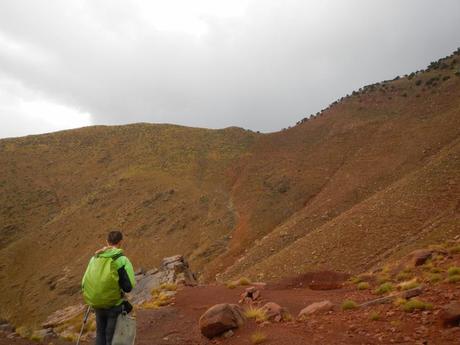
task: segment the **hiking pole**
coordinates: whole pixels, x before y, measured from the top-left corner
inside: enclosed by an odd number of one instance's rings
[[[82,326],[80,332],[80,333],[77,340],[76,345],[78,345],[80,344],[80,340],[84,330],[85,325],[88,319],[90,311],[90,307],[89,305],[84,315]]]

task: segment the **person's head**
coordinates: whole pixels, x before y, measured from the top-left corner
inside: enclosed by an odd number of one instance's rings
[[[121,232],[117,230],[113,230],[109,232],[107,238],[107,244],[111,246],[120,246],[123,239],[123,236]]]

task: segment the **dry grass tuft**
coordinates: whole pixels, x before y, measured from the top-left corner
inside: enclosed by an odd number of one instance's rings
[[[402,310],[406,312],[412,312],[416,310],[428,310],[432,309],[432,304],[425,302],[415,298],[413,298],[401,306]]]
[[[342,302],[341,308],[343,311],[350,310],[358,308],[358,304],[352,300],[346,300]]]
[[[250,338],[252,344],[259,344],[264,342],[267,340],[267,336],[263,333],[259,331],[257,331],[253,333]]]
[[[357,286],[358,290],[366,290],[370,288],[370,284],[367,282],[361,282],[357,284]]]
[[[267,316],[265,312],[262,308],[257,308],[252,306],[245,310],[244,315],[249,319],[255,319],[256,322],[262,322],[267,320]]]
[[[385,294],[390,292],[394,290],[394,287],[392,283],[391,282],[388,282],[381,284],[375,291],[376,294]]]

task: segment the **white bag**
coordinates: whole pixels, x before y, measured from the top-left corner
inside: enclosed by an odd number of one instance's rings
[[[125,313],[118,314],[116,326],[113,338],[111,345],[134,345],[136,332],[136,320],[132,317]]]

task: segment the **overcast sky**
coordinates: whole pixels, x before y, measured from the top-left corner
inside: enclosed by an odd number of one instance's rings
[[[165,0],[159,1],[123,0],[0,0],[0,137],[17,136],[96,124],[121,124],[139,122],[169,123],[212,128],[236,126],[263,131],[275,131],[293,124],[310,113],[315,113],[335,100],[361,86],[426,67],[429,62],[449,54],[460,46],[460,0]]]

